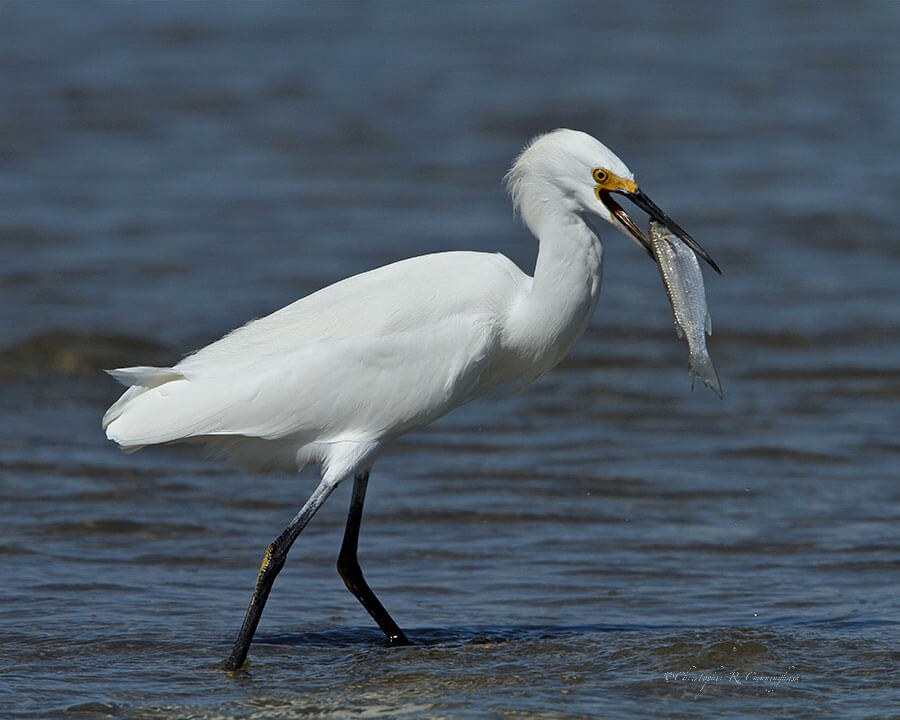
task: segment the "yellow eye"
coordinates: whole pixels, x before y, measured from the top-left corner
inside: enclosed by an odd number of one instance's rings
[[[594,179],[598,184],[602,184],[607,181],[609,176],[608,172],[600,168],[598,168],[593,170],[592,174]]]

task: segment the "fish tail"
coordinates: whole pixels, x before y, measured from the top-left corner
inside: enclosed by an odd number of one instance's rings
[[[695,378],[699,376],[701,380],[721,398],[725,397],[718,376],[711,359],[708,353],[691,353],[690,358],[689,369],[693,391]]]

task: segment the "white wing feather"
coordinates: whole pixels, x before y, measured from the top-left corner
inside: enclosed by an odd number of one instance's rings
[[[344,280],[247,325],[191,355],[172,368],[132,368],[114,372],[118,378],[135,383],[104,416],[106,435],[126,448],[207,436],[236,435],[273,440],[290,438],[297,448],[306,443],[382,439],[427,423],[478,394],[483,371],[497,353],[500,343],[497,307],[508,306],[527,277],[503,256],[478,253],[446,253],[407,260]]]
[[[399,333],[392,336],[317,343],[256,366],[253,372],[238,377],[215,372],[174,380],[130,397],[128,405],[107,427],[108,437],[125,446],[148,445],[197,436],[231,434],[272,439],[294,436],[299,442],[378,439],[424,424],[466,400],[476,387],[481,370],[495,343],[495,335],[489,326],[453,318],[421,337],[419,333]],[[428,356],[428,363],[403,364],[396,358]]]

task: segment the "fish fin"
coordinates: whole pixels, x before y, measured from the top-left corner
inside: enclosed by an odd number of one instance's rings
[[[709,355],[706,353],[702,354],[691,354],[689,368],[693,392],[695,380],[697,376],[722,399],[725,397],[716,371]]]
[[[707,312],[705,320],[705,331],[707,336],[712,336],[712,327],[711,316],[709,312]]]

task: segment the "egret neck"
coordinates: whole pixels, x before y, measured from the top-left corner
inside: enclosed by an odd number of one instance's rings
[[[564,357],[586,329],[595,310],[600,292],[602,268],[602,245],[579,212],[558,209],[541,215],[539,222],[530,227],[539,240],[539,250],[532,283],[529,291],[510,319],[516,330],[520,352],[524,352],[535,364],[532,370],[538,370],[536,377],[552,368]]]

